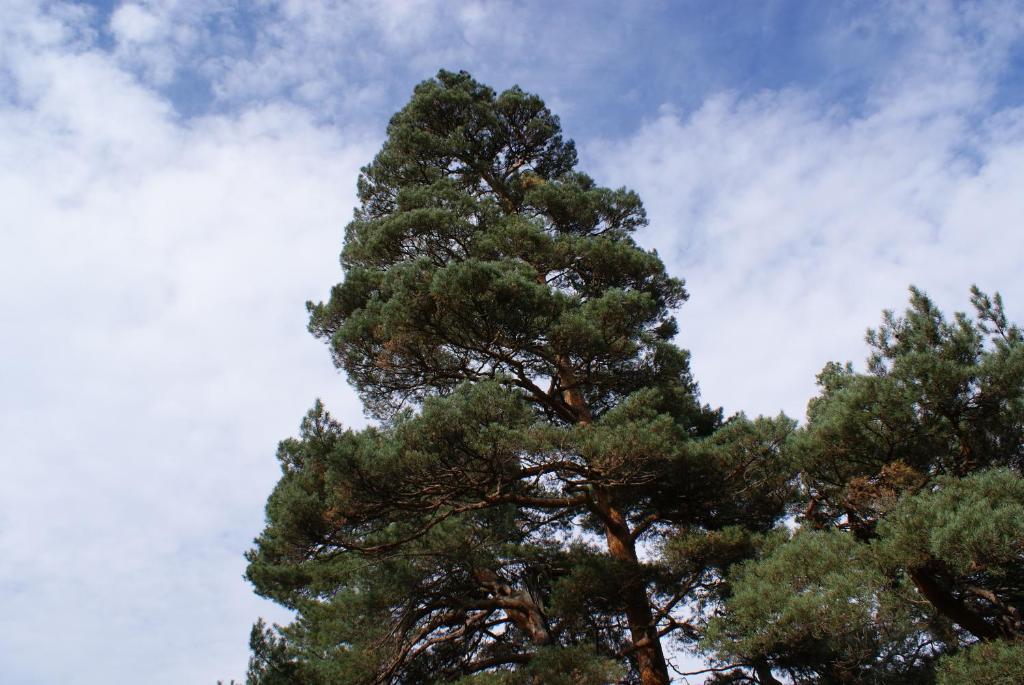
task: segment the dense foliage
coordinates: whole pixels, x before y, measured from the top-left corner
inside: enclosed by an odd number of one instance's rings
[[[910,307],[903,318],[887,312],[881,327],[867,335],[873,351],[865,374],[831,363],[820,375],[821,394],[809,404],[808,424],[794,435],[788,452],[800,473],[805,507],[796,531],[762,546],[757,559],[736,565],[731,571],[731,595],[705,635],[705,644],[722,659],[761,659],[797,683],[1021,682],[1024,678],[1024,478],[1024,340],[1019,329],[1008,323],[999,298],[991,299],[974,289],[975,319],[960,314],[948,322],[924,294],[912,289]]]
[[[996,682],[1020,663],[1024,489],[1020,476],[1024,406],[1024,344],[996,301],[975,293],[980,318],[947,323],[920,292],[905,319],[890,316],[871,339],[876,352],[865,375],[834,364],[826,368],[804,429],[787,418],[728,418],[701,402],[671,312],[687,299],[682,281],[667,275],[658,254],[638,247],[631,235],[647,221],[639,198],[629,190],[603,188],[577,169],[575,148],[541,100],[516,88],[498,94],[463,73],[443,72],[416,87],[411,101],[391,120],[383,149],[359,177],[359,206],[344,235],[343,280],[324,303],[310,305],[310,330],[324,340],[378,424],[362,431],[345,430],[317,402],[296,437],[280,443],[281,479],[267,504],[267,525],[249,555],[248,575],[258,592],[297,612],[290,626],[253,628],[249,683],[669,683],[672,653],[702,651],[714,664],[710,677],[721,682],[952,682],[964,672]]]
[[[639,248],[630,235],[647,221],[639,198],[630,191],[603,188],[575,168],[576,152],[540,99],[514,88],[499,95],[463,73],[443,73],[417,87],[410,103],[391,120],[386,145],[358,179],[360,205],[346,231],[342,262],[346,275],[325,303],[310,306],[312,332],[324,339],[380,426],[360,432],[343,430],[319,405],[306,417],[300,438],[283,442],[279,454],[284,474],[268,504],[268,525],[250,555],[249,577],[259,592],[297,611],[299,617],[279,634],[256,631],[254,682],[487,682],[670,682],[662,640],[673,634],[695,639],[684,608],[720,575],[711,554],[704,565],[653,559],[653,544],[669,529],[765,531],[781,517],[792,486],[781,465],[779,446],[793,427],[789,420],[732,420],[721,431],[721,413],[700,403],[685,353],[670,342],[678,329],[669,311],[687,298],[682,282],[667,275],[657,254]]]

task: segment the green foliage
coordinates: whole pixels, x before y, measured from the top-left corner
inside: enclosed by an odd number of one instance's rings
[[[1024,456],[1024,347],[1019,329],[1007,323],[998,297],[993,301],[975,289],[976,320],[959,313],[949,323],[924,294],[912,288],[910,307],[902,318],[886,311],[881,328],[867,332],[872,351],[866,375],[855,373],[850,365],[828,364],[818,378],[823,392],[808,405],[808,428],[798,440],[798,466],[808,475],[809,485],[824,505],[822,515],[841,516],[844,489],[880,475],[883,467],[899,462],[927,478],[942,474],[962,475],[991,466],[1011,466],[1020,470]]]
[[[967,683],[974,685],[1018,685],[1024,673],[1024,644],[1019,642],[995,641],[975,645],[951,657],[945,658],[941,662],[937,680],[937,685],[961,685]]]
[[[358,179],[359,206],[346,230],[341,260],[345,275],[325,303],[309,304],[311,332],[322,338],[380,426],[360,432],[343,430],[318,403],[303,422],[300,436],[280,444],[281,479],[267,503],[267,525],[250,554],[247,574],[259,593],[297,611],[296,622],[263,638],[259,648],[277,655],[260,668],[267,675],[280,663],[300,670],[303,682],[323,682],[668,683],[658,632],[696,639],[695,627],[684,619],[686,604],[717,594],[728,563],[743,556],[737,546],[725,557],[708,553],[705,565],[662,558],[641,561],[636,545],[657,543],[675,530],[714,538],[723,527],[747,536],[770,529],[784,513],[794,487],[784,446],[795,425],[787,419],[730,419],[700,402],[686,352],[670,343],[678,328],[670,312],[687,298],[682,281],[667,275],[659,256],[638,246],[631,234],[647,222],[641,202],[631,190],[603,188],[575,168],[576,150],[542,100],[515,87],[498,95],[466,74],[443,72],[416,87],[411,101],[389,122],[387,142]]]
[[[621,665],[609,659],[597,657],[592,651],[584,647],[554,649],[550,648],[540,650],[527,671],[533,678],[535,682],[541,682],[553,685],[602,685],[617,680],[625,674]]]
[[[879,540],[875,545],[878,555],[891,567],[917,567],[936,561],[941,562],[949,572],[963,577],[993,575],[993,581],[1014,575],[1024,562],[1024,478],[1009,470],[1000,469],[977,473],[965,478],[945,477],[937,480],[933,488],[901,499],[879,526]]]
[[[615,661],[595,655],[592,651],[582,647],[566,648],[557,648],[547,647],[539,649],[526,667],[517,671],[498,671],[478,674],[458,679],[454,685],[532,685],[536,683],[545,683],[545,685],[604,685],[618,681],[624,674],[622,667]]]
[[[251,654],[247,676],[248,685],[292,685],[302,681],[300,667],[289,652],[286,642],[280,637],[260,619],[252,628],[250,636],[250,646]]]
[[[347,229],[342,261],[347,275],[326,304],[310,305],[312,332],[329,340],[336,362],[359,389],[371,412],[387,417],[410,400],[449,390],[462,381],[497,377],[524,390],[541,408],[562,419],[577,419],[557,392],[546,392],[537,385],[540,377],[579,385],[595,414],[607,409],[632,392],[653,385],[675,390],[676,409],[700,421],[703,411],[694,404],[685,354],[667,343],[677,329],[667,311],[687,297],[681,281],[667,276],[656,254],[639,249],[629,234],[647,221],[639,198],[631,191],[599,188],[587,175],[574,171],[575,148],[560,137],[559,123],[538,98],[514,88],[499,95],[464,74],[443,73],[417,87],[411,102],[391,120],[384,148],[360,176],[359,195],[362,204]]]
[[[994,682],[1010,672],[1020,681],[1019,646],[1024,637],[1024,479],[1020,473],[1024,448],[1024,342],[1019,329],[1007,322],[1000,299],[972,290],[976,319],[959,314],[949,323],[922,292],[912,289],[910,307],[902,318],[886,311],[882,327],[867,334],[872,350],[866,374],[855,373],[851,365],[828,364],[818,379],[823,392],[809,404],[807,426],[798,431],[788,453],[800,470],[806,501],[799,530],[789,541],[761,546],[755,559],[733,566],[722,613],[711,621],[703,644],[719,658],[766,664],[797,682],[817,683]]]
[[[685,351],[675,347],[673,310],[687,299],[684,284],[632,238],[647,218],[635,192],[604,188],[576,168],[576,149],[540,99],[515,87],[499,94],[463,73],[443,72],[416,87],[411,100],[389,123],[387,142],[358,178],[359,203],[340,254],[344,277],[325,302],[308,305],[311,331],[323,340],[379,425],[359,432],[343,429],[318,402],[278,453],[283,475],[267,502],[267,525],[249,553],[247,575],[259,593],[297,612],[293,624],[269,629],[259,621],[252,631],[249,683],[667,684],[670,678],[660,640],[702,650],[715,660],[713,682],[802,683],[1000,683],[1020,680],[1024,625],[1024,335],[1006,317],[1000,297],[971,291],[976,315],[946,318],[922,292],[912,288],[909,309],[867,334],[871,352],[864,374],[849,365],[827,364],[802,429],[787,417],[729,418],[701,403]]]
[[[733,570],[732,593],[727,602],[727,612],[711,621],[704,642],[722,658],[751,662],[760,656],[801,682],[912,682],[929,668],[929,654],[919,637],[928,620],[915,607],[912,589],[885,576],[870,559],[871,548],[838,531],[801,531],[786,543],[769,546],[761,559],[741,564]]]

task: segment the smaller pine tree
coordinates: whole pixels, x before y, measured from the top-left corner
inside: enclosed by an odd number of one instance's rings
[[[887,311],[881,327],[867,333],[872,350],[866,373],[856,373],[850,365],[829,364],[818,378],[822,393],[809,404],[807,425],[797,433],[790,451],[801,474],[805,506],[798,531],[763,546],[757,560],[738,565],[732,572],[731,592],[722,614],[712,622],[705,644],[722,660],[761,661],[798,683],[1017,683],[1024,677],[1024,477],[1024,339],[1019,328],[1008,322],[998,295],[991,299],[975,288],[971,293],[977,316],[958,314],[949,322],[924,293],[912,288],[910,306],[901,318]]]

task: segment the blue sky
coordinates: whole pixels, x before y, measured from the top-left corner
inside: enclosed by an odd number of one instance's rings
[[[96,46],[129,58],[122,63],[168,99],[182,117],[229,112],[270,99],[284,99],[310,108],[322,122],[345,123],[354,115],[380,122],[404,102],[412,86],[445,60],[472,68],[475,76],[500,88],[527,79],[566,103],[565,124],[579,135],[622,135],[664,104],[691,111],[711,93],[727,90],[743,93],[794,88],[809,90],[830,106],[861,112],[866,96],[884,80],[890,67],[910,57],[921,41],[920,6],[881,12],[878,3],[749,2],[745,3],[676,2],[614,3],[583,2],[449,3],[439,5],[413,1],[400,3],[301,3],[255,2],[149,3],[144,13],[115,2],[95,2],[86,21],[95,34]],[[1024,50],[1017,44],[992,82],[994,106],[1017,105]],[[977,22],[960,15],[960,26],[950,27],[964,43],[986,38]],[[306,57],[281,69],[278,60]],[[190,29],[175,35],[169,30],[177,23]],[[269,78],[257,67],[274,65]],[[313,84],[331,90],[307,92]]]
[[[0,482],[0,669],[4,683],[207,683],[244,675],[248,628],[257,616],[284,621],[285,613],[253,596],[245,582],[243,553],[261,527],[263,504],[278,474],[273,452],[317,396],[350,426],[365,423],[358,401],[305,328],[304,301],[322,298],[340,277],[337,261],[343,226],[351,215],[357,171],[379,148],[388,116],[407,99],[414,84],[442,68],[465,69],[499,89],[516,83],[545,97],[581,150],[581,167],[606,185],[632,187],[644,199],[652,223],[637,236],[688,282],[691,299],[679,313],[681,332],[706,400],[732,411],[801,416],[825,361],[864,359],[863,332],[885,308],[901,308],[911,282],[925,288],[947,311],[966,308],[969,284],[1002,292],[1013,318],[1024,320],[1024,5],[1019,2],[635,2],[251,2],[156,0],[86,4],[9,0],[0,6],[0,423],[4,477]]]

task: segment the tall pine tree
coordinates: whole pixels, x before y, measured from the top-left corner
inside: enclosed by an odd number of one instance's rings
[[[793,426],[786,419],[722,422],[720,413],[700,403],[685,353],[670,342],[678,330],[670,311],[687,299],[682,281],[667,275],[659,256],[636,245],[631,235],[647,221],[639,198],[631,191],[605,189],[577,170],[574,144],[562,138],[559,121],[538,98],[515,87],[499,94],[463,73],[442,72],[417,87],[410,102],[390,121],[384,147],[358,179],[359,206],[347,230],[341,259],[345,277],[325,303],[310,305],[310,330],[325,341],[380,426],[360,432],[344,430],[318,404],[303,422],[301,437],[281,443],[282,478],[268,502],[266,528],[249,555],[248,576],[259,592],[298,612],[296,622],[277,632],[254,629],[250,683],[669,683],[664,638],[695,639],[692,606],[720,574],[720,554],[680,554],[682,543],[658,556],[662,536],[669,529],[704,539],[718,530],[738,541],[776,524],[791,490],[778,450]],[[739,542],[723,554],[738,555]]]

